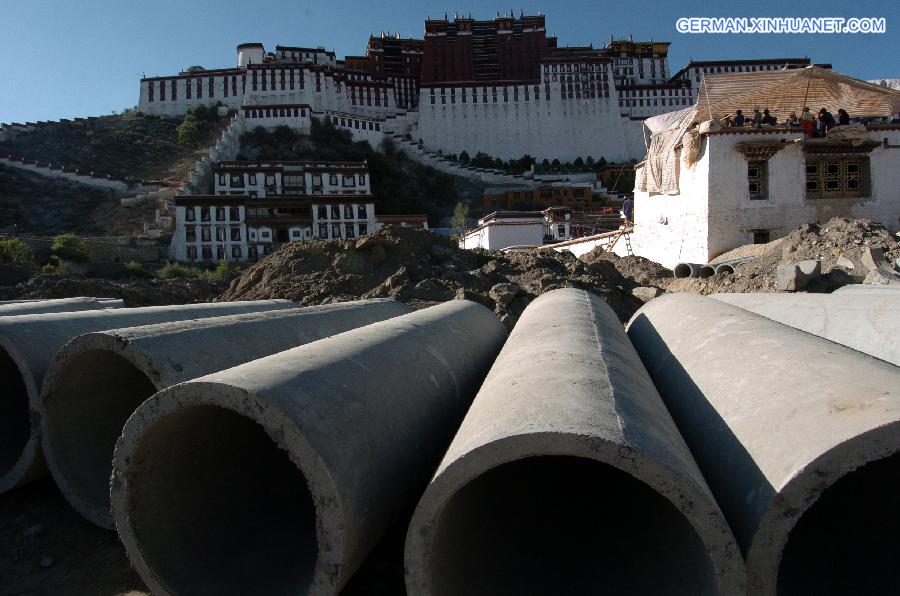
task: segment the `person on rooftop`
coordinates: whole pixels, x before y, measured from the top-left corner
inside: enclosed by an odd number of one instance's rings
[[[744,127],[745,118],[742,112],[742,110],[738,109],[735,116],[732,121],[733,126],[738,127]]]
[[[838,111],[838,125],[849,125],[850,121],[849,114],[841,107]]]
[[[828,130],[835,126],[836,122],[832,114],[824,107],[820,109],[818,117],[820,137],[823,137],[827,134]]]
[[[795,111],[791,111],[786,122],[786,126],[790,128],[795,128],[800,127],[800,120],[797,116]]]
[[[775,126],[777,123],[777,119],[771,115],[768,109],[763,110],[763,117],[761,123],[767,126]]]
[[[758,128],[761,126],[762,120],[762,114],[760,113],[759,108],[754,108],[754,113],[752,123],[753,127]]]
[[[814,137],[816,129],[816,119],[807,105],[803,110],[800,119],[801,126],[803,127],[805,134],[809,137]]]

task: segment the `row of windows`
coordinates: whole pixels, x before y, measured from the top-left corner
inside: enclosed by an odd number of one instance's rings
[[[869,165],[868,158],[864,157],[842,159],[828,158],[806,161],[805,171],[806,199],[833,198],[855,198],[865,196],[865,187]],[[754,200],[765,200],[769,198],[768,187],[768,162],[764,160],[748,160],[747,171],[749,199]]]
[[[559,65],[558,70],[556,64],[549,65],[545,64],[544,67],[544,73],[553,72],[551,73],[561,72],[597,71],[603,71],[607,69],[606,65],[596,64],[571,64]]]
[[[237,227],[228,228],[228,233],[226,237],[225,227],[217,227],[199,226],[200,233],[199,237],[201,242],[211,242],[213,237],[213,228],[215,231],[214,236],[216,242],[223,242],[227,239],[233,242],[241,242],[241,228]],[[187,243],[196,243],[198,238],[197,231],[197,227],[192,227],[185,228],[185,238]]]
[[[332,123],[339,126],[350,128],[374,131],[380,131],[380,123],[376,122],[356,120],[356,119],[331,116]]]
[[[240,209],[236,207],[225,208],[225,207],[212,208],[208,207],[201,207],[199,221],[204,222],[211,222],[211,216],[215,216],[215,221],[240,221]],[[196,209],[193,207],[187,207],[185,213],[185,222],[192,222],[197,221],[196,214]],[[226,220],[226,213],[228,217]]]
[[[306,117],[306,110],[303,108],[277,108],[273,109],[253,108],[244,108],[245,116],[249,118],[268,118],[279,117],[283,118],[288,117]]]
[[[286,87],[291,90],[295,90],[295,79],[300,90],[304,88],[305,83],[302,69],[268,69],[262,71],[255,69],[251,71],[251,86],[253,91],[258,91],[260,86],[262,91],[272,90],[276,90],[276,85],[280,85],[280,90],[286,90]],[[276,82],[276,73],[279,79]]]
[[[191,260],[198,260],[198,253],[203,260],[211,260],[213,253],[213,247],[207,246],[200,247],[198,252],[198,247],[190,246],[187,249],[187,257]],[[238,259],[243,258],[243,251],[241,246],[232,246],[230,252],[231,258]],[[217,259],[221,260],[225,258],[226,250],[224,246],[215,247]],[[257,253],[256,247],[250,247],[250,256],[256,259]]]
[[[357,217],[354,217],[354,205],[318,205],[316,214],[318,220],[324,220],[329,219],[333,220],[348,219],[354,219],[367,220],[368,217],[366,204],[355,205],[356,209]]]
[[[233,174],[227,175],[221,172],[218,176],[218,186],[228,186],[232,188],[245,188],[245,174]],[[305,176],[301,174],[283,174],[282,178],[283,186],[294,188],[301,188],[305,186]],[[357,183],[363,187],[366,183],[366,174],[348,175],[340,175],[340,184],[344,187],[356,187]],[[270,188],[276,187],[278,177],[273,173],[264,174],[265,187]],[[257,173],[246,174],[246,185],[257,186]],[[319,174],[311,174],[312,186],[322,186],[323,175]],[[336,187],[339,183],[339,177],[336,173],[328,175],[329,185]]]
[[[159,92],[158,97],[156,93],[157,81],[148,81],[148,102],[166,101],[166,94],[168,86],[171,101],[176,101],[178,97],[178,79],[158,81]],[[186,99],[203,99],[203,83],[204,77],[185,79],[184,87]],[[229,83],[230,81],[231,95],[238,96],[238,76],[223,76],[222,87],[224,97],[229,97]],[[215,98],[215,77],[207,77],[207,97]],[[245,76],[241,75],[241,92],[243,92],[245,84]]]
[[[707,74],[717,74],[733,72],[750,72],[765,71],[780,70],[784,65],[773,65],[748,66],[726,66],[694,68],[695,74],[695,81],[700,82],[701,78],[701,72]],[[685,74],[684,78],[688,78]]]
[[[367,224],[355,224],[348,223],[344,224],[318,224],[318,237],[321,239],[337,239],[341,238],[348,239],[366,235],[368,232]],[[355,228],[358,228],[358,235]]]
[[[662,99],[646,100],[646,107],[667,106],[689,105],[689,100],[686,98],[664,98]],[[645,107],[645,100],[626,99],[625,100],[619,99],[619,107]]]

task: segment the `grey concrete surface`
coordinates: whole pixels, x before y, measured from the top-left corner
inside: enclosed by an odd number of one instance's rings
[[[710,295],[715,299],[741,308],[794,328],[825,338],[891,363],[900,366],[900,293],[853,293],[843,292],[828,294],[753,293],[749,294],[727,293]]]
[[[333,594],[340,590],[396,517],[419,497],[507,335],[491,311],[473,302],[456,300],[354,330],[165,389],[144,402],[129,419],[116,445],[110,494],[115,525],[136,570],[155,594]]]
[[[407,593],[431,595],[566,594],[738,594],[744,591],[745,573],[740,551],[693,458],[615,314],[599,297],[583,290],[563,289],[543,294],[528,306],[498,357],[414,513],[405,544]]]
[[[250,302],[231,302],[115,309],[11,316],[0,318],[0,380],[6,388],[0,402],[0,493],[47,473],[37,436],[36,421],[31,419],[30,411],[37,402],[44,375],[56,351],[77,335],[99,330],[221,315],[291,308],[297,308],[296,303],[283,300],[265,300]]]
[[[88,333],[76,337],[57,352],[46,373],[36,413],[40,424],[40,440],[47,465],[64,496],[73,508],[93,523],[109,529],[114,529],[109,502],[109,482],[113,449],[125,423],[137,406],[158,391],[172,385],[409,312],[407,305],[388,299],[377,299],[303,308],[216,317]]]
[[[685,294],[664,295],[641,308],[628,324],[628,333],[706,478],[745,555],[751,594],[893,593],[899,580],[893,544],[900,529],[900,514],[896,502],[898,452],[900,439],[900,368],[835,343],[710,298]]]
[[[121,299],[82,297],[70,298],[0,303],[0,316],[15,316],[20,315],[93,310],[107,308],[121,308],[125,305]]]

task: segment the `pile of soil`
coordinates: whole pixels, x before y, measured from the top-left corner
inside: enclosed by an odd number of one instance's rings
[[[670,281],[667,291],[706,294],[720,292],[774,292],[777,267],[782,264],[790,264],[805,260],[819,260],[822,264],[822,278],[809,287],[806,291],[819,292],[828,292],[851,283],[860,283],[865,273],[840,266],[837,261],[843,256],[855,261],[867,248],[881,248],[884,252],[884,265],[889,267],[900,255],[900,239],[883,226],[868,219],[834,218],[823,224],[804,224],[785,237],[766,244],[741,247],[720,256],[713,262],[719,262],[743,256],[755,256],[752,260],[738,267],[733,275],[725,274],[703,279],[686,278]]]
[[[224,283],[212,283],[203,279],[172,279],[168,280],[144,279],[111,280],[103,278],[81,277],[63,277],[51,275],[39,275],[14,286],[0,286],[0,300],[29,299],[37,298],[50,299],[85,296],[123,299],[126,307],[135,307],[191,303],[212,301],[228,285]]]
[[[245,271],[219,298],[225,300],[284,298],[294,300],[305,306],[365,298],[392,297],[417,308],[456,298],[473,300],[491,308],[510,330],[531,300],[545,292],[562,287],[577,287],[592,291],[605,299],[624,323],[643,303],[629,292],[630,284],[608,260],[586,263],[569,254],[546,250],[532,250],[508,253],[460,249],[455,242],[426,231],[405,227],[389,226],[356,241],[314,241],[286,244]]]
[[[643,257],[631,255],[623,257],[609,252],[605,252],[603,248],[598,248],[580,257],[583,261],[590,264],[600,261],[610,262],[622,278],[633,287],[653,287],[665,289],[673,279],[673,271],[655,262]]]

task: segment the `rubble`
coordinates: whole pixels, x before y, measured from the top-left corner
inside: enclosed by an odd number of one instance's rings
[[[804,224],[783,238],[761,245],[749,245],[727,252],[710,262],[714,264],[745,256],[754,256],[751,260],[737,267],[734,274],[717,275],[704,279],[689,278],[672,280],[665,289],[670,292],[686,292],[704,294],[724,292],[772,292],[780,289],[777,285],[777,272],[780,265],[791,265],[808,260],[821,261],[821,278],[812,281],[805,289],[812,292],[829,292],[847,284],[861,283],[873,269],[891,270],[891,265],[900,255],[900,240],[885,227],[867,219],[833,218],[824,224]]]
[[[304,306],[365,298],[392,297],[418,308],[453,299],[466,298],[491,308],[506,327],[510,329],[531,300],[553,289],[575,287],[590,290],[606,300],[623,323],[643,304],[629,292],[632,287],[643,285],[623,276],[612,260],[608,263],[587,263],[570,254],[538,249],[512,253],[460,249],[453,241],[426,231],[406,227],[388,226],[374,234],[355,241],[313,241],[287,244],[249,268],[219,297],[224,300],[240,300],[279,297],[296,301]],[[621,265],[623,271],[638,267],[629,260]]]

